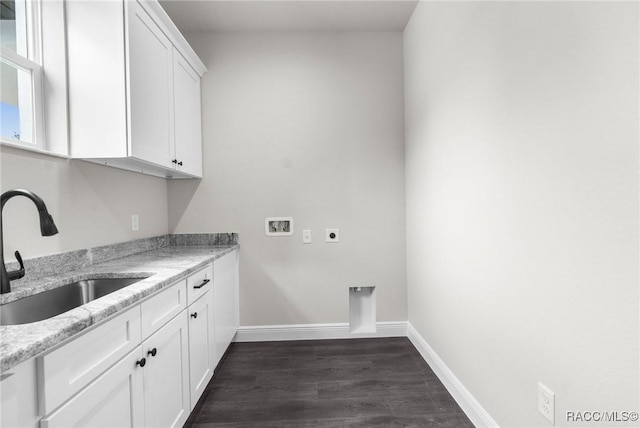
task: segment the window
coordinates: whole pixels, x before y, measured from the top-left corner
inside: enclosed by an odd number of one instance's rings
[[[3,141],[44,150],[44,132],[42,71],[40,52],[40,26],[39,2],[31,0],[1,0],[0,5],[0,29],[2,37],[0,63],[1,82],[0,101],[0,134]]]

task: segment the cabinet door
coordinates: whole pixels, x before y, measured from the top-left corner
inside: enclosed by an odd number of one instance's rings
[[[112,1],[100,1],[68,0],[64,1],[67,51],[69,133],[71,156],[84,158],[117,157],[127,157],[127,125],[126,84],[124,76],[126,65],[125,54],[124,3]]]
[[[187,313],[183,311],[143,343],[143,350],[146,361],[144,369],[144,402],[146,426],[155,428],[166,427],[181,427],[187,419],[190,411],[188,340]]]
[[[214,313],[215,318],[214,322],[215,330],[215,357],[214,368],[230,344],[237,330],[239,323],[239,310],[238,303],[239,299],[238,282],[238,267],[237,250],[230,253],[214,261],[214,276],[215,306]]]
[[[7,428],[38,428],[40,419],[37,404],[38,397],[35,359],[32,358],[4,372],[0,376],[0,427]]]
[[[47,414],[89,384],[108,368],[130,352],[138,347],[141,341],[140,332],[140,308],[136,306],[89,330],[54,350],[37,357],[39,382],[41,383],[39,404],[43,414]]]
[[[96,428],[103,427],[140,427],[144,425],[143,388],[142,383],[143,369],[135,363],[140,360],[142,349],[139,347],[123,358],[88,386],[50,415],[41,420],[41,428],[50,428],[80,426]]]
[[[170,41],[136,0],[127,1],[128,76],[129,148],[131,156],[162,166],[171,167],[174,143],[173,122],[173,47]]]
[[[189,318],[189,345],[190,367],[190,386],[191,408],[192,410],[202,394],[213,374],[213,357],[211,354],[210,337],[212,336],[213,324],[212,304],[209,292],[200,298],[188,308]]]
[[[178,51],[174,49],[174,106],[175,128],[175,151],[178,162],[177,167],[180,171],[188,173],[198,177],[202,177],[202,144],[201,119],[200,77]]]

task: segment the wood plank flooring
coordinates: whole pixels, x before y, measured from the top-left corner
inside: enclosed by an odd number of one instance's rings
[[[407,338],[383,338],[379,339],[364,339],[239,343],[232,344],[185,426],[189,428],[218,427],[234,428],[247,427],[273,428],[332,427],[439,427],[462,428],[474,427]]]

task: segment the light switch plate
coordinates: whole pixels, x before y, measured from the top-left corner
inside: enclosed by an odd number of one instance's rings
[[[302,231],[302,239],[304,244],[308,244],[312,243],[312,239],[311,230],[310,230],[307,229]]]

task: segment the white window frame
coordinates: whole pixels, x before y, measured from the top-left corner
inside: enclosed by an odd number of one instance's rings
[[[15,68],[29,73],[31,78],[30,87],[31,120],[31,138],[29,142],[21,139],[12,139],[2,135],[2,141],[10,144],[45,150],[44,122],[43,81],[43,74],[41,65],[17,54],[11,50],[2,47],[1,51],[2,61]]]
[[[12,139],[5,136],[0,137],[0,144],[36,151],[58,156],[68,157],[68,142],[66,124],[66,81],[62,86],[59,81],[66,79],[66,61],[51,62],[51,58],[66,54],[64,47],[64,5],[63,0],[52,1],[44,0],[27,0],[25,5],[27,41],[27,53],[26,57],[6,48],[2,48],[0,53],[3,61],[13,67],[27,72],[31,77],[32,124],[31,128],[32,136],[31,141]],[[44,65],[46,59],[48,71],[54,72],[56,83],[51,83],[52,75],[45,79],[43,75],[46,71]],[[52,135],[48,135],[49,126],[60,122],[62,118],[65,127],[56,126]],[[43,51],[43,39],[46,33],[47,37],[48,54]],[[54,98],[44,99],[53,93],[57,94]],[[43,15],[49,17],[47,21],[43,20]],[[46,123],[53,118],[54,122]],[[54,141],[46,141],[54,137]],[[53,65],[54,69],[49,69]]]

